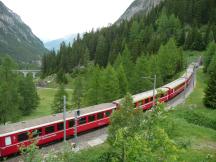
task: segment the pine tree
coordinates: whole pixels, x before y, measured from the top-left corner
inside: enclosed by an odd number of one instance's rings
[[[87,105],[95,105],[101,103],[102,99],[102,88],[101,88],[102,86],[101,71],[99,67],[97,66],[96,66],[92,68],[92,70],[89,75],[88,81],[86,87],[87,85],[86,89],[87,89],[85,96],[85,101]]]
[[[110,65],[108,65],[106,69],[103,72],[102,76],[103,76],[102,84],[102,88],[103,94],[102,92],[103,101],[106,102],[110,102],[116,99],[118,99],[119,95],[119,81],[115,72],[112,66]]]
[[[141,51],[141,47],[142,39],[140,35],[140,25],[135,19],[132,23],[131,28],[129,34],[129,47],[131,51],[131,53],[133,53],[132,57],[134,61],[135,61],[138,56],[139,56]]]
[[[199,50],[199,51],[203,50],[205,45],[203,40],[202,35],[198,29],[194,28],[193,31],[193,42],[191,48],[191,49],[195,50]]]
[[[215,55],[216,51],[216,44],[214,42],[210,42],[212,43],[209,43],[208,47],[204,55],[204,70],[203,68],[204,72],[207,72],[208,68],[213,56]]]
[[[152,76],[156,75],[156,86],[159,87],[163,85],[163,81],[161,73],[161,69],[160,65],[158,61],[158,57],[152,56],[147,60],[149,60],[150,70],[150,74],[151,72],[150,76],[154,77]]]
[[[12,71],[15,69],[15,65],[12,60],[8,57],[2,59],[0,66],[0,110],[0,123],[6,124],[5,123],[8,121],[13,121],[20,117],[20,113],[19,106],[21,99],[21,98],[18,92],[18,86],[17,75]]]
[[[145,91],[151,89],[153,84],[152,85],[152,81],[148,79],[144,79],[143,77],[153,77],[151,76],[149,60],[144,54],[139,58],[138,58],[136,63],[135,70],[133,77],[133,92],[134,94],[137,93]]]
[[[19,82],[19,88],[18,88],[20,96],[21,96],[22,100],[22,101],[19,108],[23,115],[29,115],[32,111],[36,109],[39,103],[39,97],[38,97],[36,88],[32,78],[32,76],[28,75],[26,78],[22,77]]]
[[[130,92],[133,88],[133,78],[132,78],[134,71],[134,63],[133,63],[131,54],[126,44],[124,48],[124,49],[121,55],[121,62],[123,66],[128,82],[129,86],[129,90]]]
[[[184,49],[187,49],[185,50],[191,49],[194,38],[193,35],[191,28],[187,33],[185,39],[184,45]]]
[[[208,107],[214,109],[216,109],[216,69],[215,71],[216,67],[216,64],[214,64],[214,70],[209,74],[210,76],[208,83],[208,85],[205,91],[204,104]]]
[[[160,48],[158,56],[158,62],[160,66],[162,77],[165,82],[172,78],[175,74],[177,72],[182,68],[182,54],[180,50],[177,47],[175,43],[174,39],[170,39],[167,44],[163,46],[163,44]],[[164,59],[165,58],[167,59]]]
[[[60,46],[59,54],[60,60],[59,59],[60,63],[59,64],[63,71],[65,73],[69,72],[69,66],[70,68],[69,61],[70,60],[69,57],[70,59],[69,55],[68,48],[65,43],[66,42],[62,42]]]
[[[95,63],[101,66],[105,66],[104,67],[107,65],[108,57],[108,45],[106,40],[104,36],[102,35],[100,35],[98,39],[97,47],[96,50]]]
[[[61,84],[58,89],[54,97],[53,103],[52,106],[52,112],[55,113],[59,113],[63,112],[64,104],[63,96],[64,97],[65,95],[67,100],[68,99],[68,95],[67,92],[66,92],[63,84]]]
[[[46,55],[43,55],[42,58],[42,67],[41,65],[42,78],[44,78],[47,74],[47,67],[48,69],[47,64],[47,59]]]
[[[120,97],[121,97],[125,96],[128,91],[128,83],[126,75],[122,64],[120,64],[117,69],[117,74],[119,85],[119,89]]]
[[[83,87],[84,89],[83,85],[83,82],[81,77],[80,76],[79,74],[75,80],[74,84],[74,88],[72,96],[72,103],[74,103],[75,108],[80,108],[82,103],[83,95]]]
[[[57,83],[62,84],[67,84],[68,81],[65,73],[63,70],[64,69],[60,69],[57,73],[56,79]]]
[[[210,74],[214,71],[216,70],[215,68],[216,62],[216,51],[213,57],[212,55],[212,58],[208,67],[207,72],[209,74]]]
[[[81,61],[82,65],[85,65],[83,66],[87,67],[90,60],[90,54],[88,48],[86,48],[83,56],[83,60]]]
[[[120,51],[121,45],[121,43],[120,39],[116,38],[113,42],[111,47],[111,51],[109,55],[109,62],[113,64],[118,56]]]

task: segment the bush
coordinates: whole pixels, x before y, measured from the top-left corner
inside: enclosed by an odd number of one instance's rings
[[[195,111],[186,111],[184,114],[183,118],[187,120],[187,122],[197,125],[206,127],[211,128],[215,130],[216,130],[216,119],[211,118],[205,115],[201,112],[197,111],[199,112]]]

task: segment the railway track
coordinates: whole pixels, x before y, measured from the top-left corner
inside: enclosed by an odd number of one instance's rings
[[[77,142],[79,150],[81,150],[96,146],[97,145],[101,144],[107,139],[108,133],[108,127],[102,127],[104,128],[97,129],[84,134],[79,135],[76,142]],[[196,72],[195,72],[193,77],[192,80],[187,88],[180,94],[171,100],[167,102],[166,110],[167,108],[167,110],[171,109],[176,106],[185,102],[185,99],[190,95],[194,88],[196,84]],[[39,150],[44,154],[46,154],[51,151],[57,152],[62,150],[64,143],[65,142],[58,142],[51,145],[45,146],[47,147],[43,147]],[[22,160],[22,157],[20,156],[14,156],[16,157],[11,157],[5,162],[17,162]],[[68,141],[75,142],[74,139],[68,139]]]

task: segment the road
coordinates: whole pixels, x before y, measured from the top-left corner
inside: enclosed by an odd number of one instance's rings
[[[77,139],[77,142],[79,150],[85,149],[88,148],[101,144],[107,139],[108,133],[108,127],[103,127],[103,128],[92,131],[85,134],[79,135]],[[173,99],[171,101],[167,102],[167,110],[171,109],[176,106],[180,104],[184,103],[185,99],[190,95],[194,88],[196,84],[196,75],[195,73],[192,79],[192,80],[186,90],[184,91]],[[59,142],[42,148],[41,151],[45,154],[51,151],[58,151],[62,149],[64,144],[63,142]],[[17,157],[13,157],[7,160],[7,162],[16,162],[21,161],[21,156],[15,156]],[[75,142],[74,139],[70,139],[67,141]]]

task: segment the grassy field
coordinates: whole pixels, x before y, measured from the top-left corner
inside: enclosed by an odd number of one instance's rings
[[[20,117],[20,121],[25,120],[31,119],[44,116],[49,115],[52,113],[51,108],[51,106],[53,102],[55,93],[56,93],[57,89],[47,88],[38,88],[37,91],[40,98],[40,103],[38,107],[31,115],[22,117],[21,119]],[[72,90],[66,89],[66,90],[68,94],[69,101],[70,103],[72,92]]]
[[[203,161],[203,159],[207,159],[209,156],[213,156],[211,161],[216,161],[216,110],[209,109],[204,106],[202,101],[204,96],[204,89],[206,85],[206,77],[203,73],[201,68],[197,74],[197,83],[195,89],[189,97],[184,104],[177,106],[175,109],[168,113],[168,118],[170,123],[168,127],[172,128],[170,135],[176,142],[187,147],[186,151],[180,156],[187,161],[192,161],[196,162],[199,161]],[[168,126],[164,126],[165,128]]]

